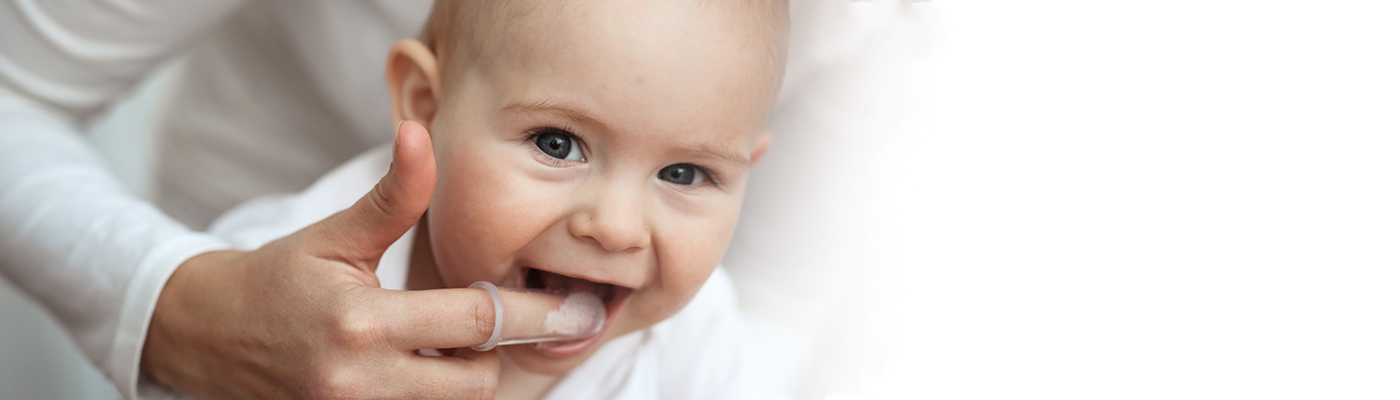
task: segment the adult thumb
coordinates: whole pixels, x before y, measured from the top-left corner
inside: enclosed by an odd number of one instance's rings
[[[398,126],[394,140],[392,160],[389,170],[371,190],[351,206],[314,225],[308,234],[323,246],[316,246],[320,256],[348,262],[367,272],[373,273],[383,252],[417,222],[429,205],[435,185],[436,167],[428,131],[420,124],[413,121],[403,121]]]

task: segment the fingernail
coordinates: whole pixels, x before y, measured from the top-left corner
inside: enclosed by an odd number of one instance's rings
[[[395,163],[397,159],[401,140],[401,136],[400,132],[402,125],[405,121],[401,120],[396,125],[393,136],[393,140],[391,152],[391,169]]]
[[[406,121],[402,120],[396,124],[396,128],[394,130],[394,138],[393,145],[396,153],[398,148],[400,144],[401,137],[400,133],[402,125]]]

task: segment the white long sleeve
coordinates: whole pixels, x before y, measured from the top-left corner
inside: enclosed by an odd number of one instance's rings
[[[0,273],[38,301],[57,318],[81,348],[126,398],[135,398],[141,350],[153,308],[166,279],[177,266],[190,256],[225,246],[210,236],[190,231],[145,202],[126,193],[78,131],[87,117],[107,106],[156,64],[179,50],[241,3],[235,0],[189,1],[54,1],[0,0],[0,256]]]

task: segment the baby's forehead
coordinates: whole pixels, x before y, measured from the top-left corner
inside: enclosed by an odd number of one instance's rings
[[[441,0],[435,8],[423,35],[440,56],[445,76],[469,68],[513,69],[536,64],[540,61],[592,51],[597,57],[574,60],[580,62],[593,62],[602,57],[645,60],[678,55],[690,56],[687,61],[697,66],[721,62],[734,64],[727,73],[755,77],[757,84],[776,87],[781,77],[786,49],[787,14],[785,1],[759,0],[704,1],[694,0],[588,0],[570,1],[536,0],[486,1]],[[673,66],[657,73],[681,74],[695,71]]]
[[[558,12],[536,12],[502,29],[498,38],[481,47],[482,58],[473,66],[475,83],[467,84],[490,89],[482,95],[500,109],[533,110],[552,108],[564,114],[621,128],[657,131],[683,130],[707,137],[750,137],[760,130],[774,101],[782,73],[781,50],[771,39],[754,40],[755,31],[769,28],[760,26],[737,27],[720,12],[680,2],[655,2],[670,5],[641,11],[582,5],[555,6]]]

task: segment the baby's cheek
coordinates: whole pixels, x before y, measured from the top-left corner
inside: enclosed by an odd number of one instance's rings
[[[656,289],[661,292],[657,294],[658,300],[665,299],[657,303],[664,306],[653,310],[663,318],[668,317],[683,308],[708,279],[722,256],[722,245],[717,249],[714,243],[696,240],[691,240],[682,245],[674,245],[659,261],[660,271]]]
[[[520,241],[516,232],[511,229],[514,225],[503,222],[499,213],[491,212],[495,207],[488,202],[472,198],[470,188],[447,186],[450,190],[439,192],[429,210],[428,219],[434,254],[441,274],[450,286],[462,286],[478,280],[497,281],[503,271],[501,266],[509,259],[508,251],[514,243]]]
[[[634,294],[627,304],[628,311],[622,316],[627,320],[618,322],[617,326],[626,329],[624,333],[639,329],[643,329],[660,322],[680,312],[690,301],[703,285],[704,278],[697,281],[693,279],[687,282],[669,280],[667,284],[649,287]]]
[[[434,207],[438,208],[439,217],[429,222],[448,225],[461,245],[484,249],[499,249],[503,252],[511,251],[528,240],[541,224],[540,208],[534,205],[539,202],[531,188],[525,187],[507,172],[493,167],[479,165],[474,168],[462,168],[440,175],[439,181],[450,180],[439,187],[440,194],[435,197]]]

